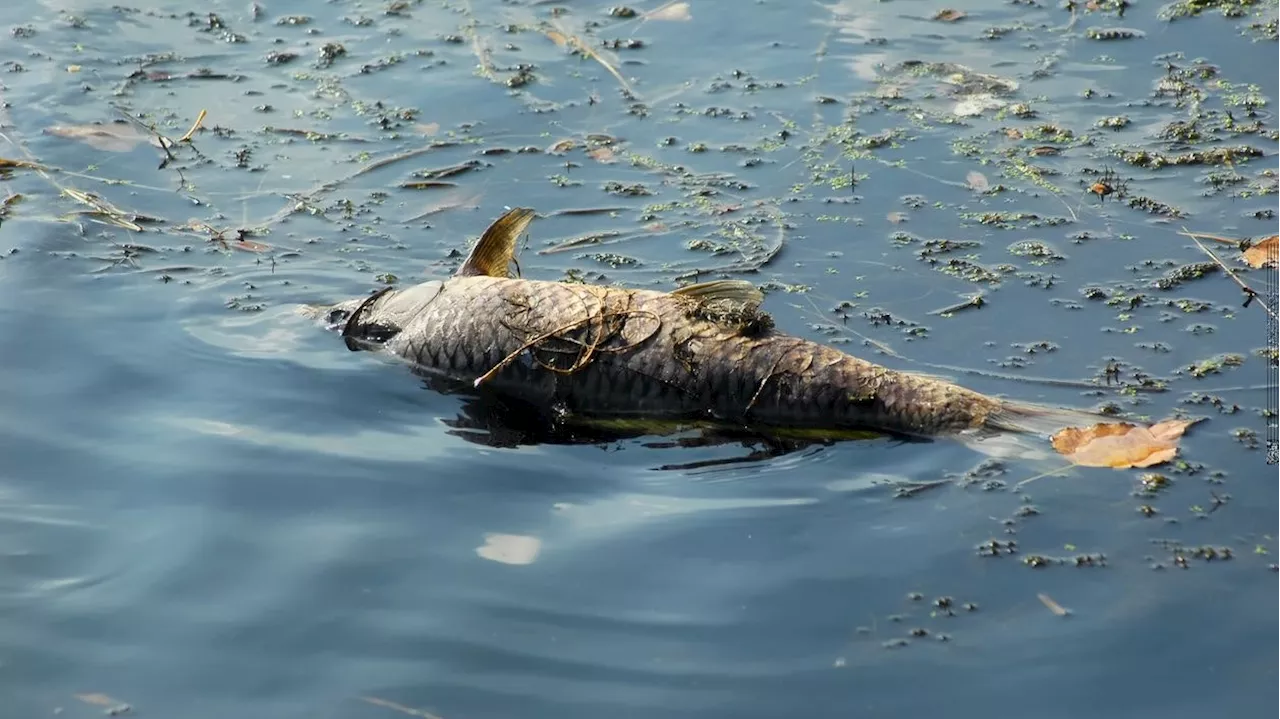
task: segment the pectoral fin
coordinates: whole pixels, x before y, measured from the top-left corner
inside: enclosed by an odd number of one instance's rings
[[[459,276],[484,276],[509,277],[509,265],[513,259],[518,238],[524,231],[535,215],[533,210],[525,208],[513,208],[494,221],[479,239],[462,265],[454,275]]]

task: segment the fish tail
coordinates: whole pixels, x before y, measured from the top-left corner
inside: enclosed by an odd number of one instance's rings
[[[1016,402],[1004,400],[997,409],[986,417],[983,428],[993,431],[1020,434],[1032,434],[1047,437],[1067,427],[1086,427],[1102,422],[1115,421],[1114,418],[1092,411],[1038,404],[1027,402]]]
[[[979,428],[962,433],[959,439],[968,448],[981,454],[998,459],[1016,459],[1046,466],[1056,456],[1046,439],[1063,428],[1075,426],[1086,427],[1108,419],[1102,415],[1082,410],[1003,400],[985,419]]]

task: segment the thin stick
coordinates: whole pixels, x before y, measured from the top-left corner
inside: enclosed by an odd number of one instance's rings
[[[955,313],[970,308],[980,308],[987,303],[983,294],[979,293],[960,303],[929,312],[930,315],[946,315]]]
[[[1046,477],[1061,474],[1073,468],[1076,465],[1068,464],[1060,468],[1039,474],[1020,481],[1014,486],[1019,488],[1036,480]]]
[[[207,114],[207,110],[202,109],[199,113],[195,121],[188,131],[178,140],[179,143],[188,142],[193,136],[196,131],[200,129]]]
[[[1216,241],[1227,244],[1238,246],[1240,245],[1240,240],[1202,233],[1197,233],[1181,232],[1177,234],[1182,234],[1191,237],[1197,237]]]
[[[648,316],[661,324],[661,319],[653,312],[642,310],[627,310],[619,312],[606,312],[594,313],[541,334],[525,343],[502,359],[489,370],[473,381],[473,387],[478,387],[515,360],[520,354],[544,341],[594,322],[598,320],[602,327],[605,320],[612,317],[625,317]],[[596,351],[621,352],[635,347],[654,333],[650,333],[641,339],[621,347],[601,350],[599,346],[604,342],[605,338],[598,336],[588,343],[568,338],[560,338],[566,341],[577,344],[585,350],[568,369],[560,369],[538,362],[544,369],[561,374],[571,374],[579,370],[589,362]]]
[[[1246,294],[1251,298],[1258,297],[1259,294],[1237,277],[1235,273],[1228,267],[1210,250],[1199,241],[1194,233],[1190,233],[1184,226],[1182,234],[1192,239],[1201,250],[1211,257],[1214,261],[1235,283],[1239,285]],[[1273,320],[1277,319],[1276,313],[1264,302],[1257,303]]]
[[[612,75],[629,95],[633,97],[638,97],[631,86],[616,68],[590,46],[571,33],[558,29],[544,29],[542,33],[559,46],[569,45],[579,51],[586,57],[598,63]]]

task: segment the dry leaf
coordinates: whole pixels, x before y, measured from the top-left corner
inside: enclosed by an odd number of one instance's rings
[[[614,151],[608,147],[598,147],[587,152],[588,156],[602,163],[609,164],[616,162]]]
[[[109,696],[101,693],[85,693],[81,694],[74,694],[75,698],[87,704],[98,706],[114,706],[120,704],[121,702]]]
[[[673,2],[658,8],[644,15],[644,19],[653,20],[686,21],[691,20],[690,7],[690,3],[686,2]]]
[[[894,224],[899,224],[908,220],[908,215],[903,212],[890,212],[886,217],[887,221]]]
[[[16,168],[25,169],[45,169],[40,165],[36,163],[21,160],[13,160],[6,158],[0,157],[0,170],[12,169]]]
[[[1270,236],[1252,245],[1244,251],[1242,256],[1245,262],[1254,268],[1261,268],[1265,266],[1277,266],[1278,236]]]
[[[986,177],[981,172],[971,171],[966,175],[966,185],[972,190],[980,192],[985,192],[990,189],[990,184]]]
[[[954,22],[967,16],[963,11],[952,9],[941,9],[933,17],[933,21]]]
[[[250,252],[259,253],[268,251],[271,247],[263,243],[247,240],[238,240],[231,243],[231,246],[237,249]]]
[[[82,141],[96,149],[115,152],[127,152],[139,144],[151,140],[151,136],[143,133],[132,125],[125,123],[112,123],[110,124],[64,125],[50,127],[45,132],[60,137]]]
[[[480,557],[505,564],[524,565],[533,563],[540,552],[541,540],[533,536],[498,534],[485,534],[485,544],[476,548],[476,552]]]
[[[439,132],[440,126],[438,123],[431,122],[433,123],[419,123],[414,126],[416,130],[423,135],[429,137],[434,136]]]
[[[1006,136],[1008,139],[1015,140],[1022,139],[1023,135],[1021,131],[1016,128],[1006,128],[1005,131]]]
[[[563,47],[569,42],[567,36],[560,32],[553,30],[546,30],[544,34],[557,45]]]
[[[1173,419],[1147,427],[1124,423],[1100,423],[1085,429],[1070,427],[1063,429],[1052,437],[1053,448],[1073,463],[1082,466],[1118,468],[1147,467],[1169,461],[1177,455],[1178,441],[1187,428],[1200,420],[1179,420]]]
[[[570,138],[565,138],[554,143],[545,150],[546,153],[551,154],[562,154],[574,149],[576,146],[576,142]]]

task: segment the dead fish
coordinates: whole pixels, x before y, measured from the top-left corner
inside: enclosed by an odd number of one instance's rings
[[[516,207],[493,222],[453,276],[314,309],[353,351],[377,351],[405,361],[420,375],[445,381],[464,393],[486,391],[554,410],[556,416],[608,420],[631,418],[714,421],[745,427],[874,432],[928,438],[946,435],[1047,434],[1062,427],[1097,421],[1098,414],[992,398],[935,377],[889,369],[822,344],[783,333],[761,307],[764,296],[752,283],[739,280],[713,280],[669,292],[517,278],[510,272],[517,241],[534,217],[534,210]]]

